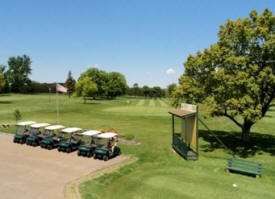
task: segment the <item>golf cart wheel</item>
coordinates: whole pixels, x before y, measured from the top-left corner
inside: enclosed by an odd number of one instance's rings
[[[92,157],[92,153],[91,152],[87,152],[87,156],[88,158]]]
[[[20,141],[17,142],[23,144],[26,142],[24,140],[20,140]]]
[[[51,150],[52,148],[51,144],[50,146],[49,144],[47,147],[48,150]]]
[[[109,159],[110,158],[106,155],[104,155],[103,158],[104,161],[108,161]]]
[[[58,149],[59,153],[61,150],[60,146]]]
[[[81,156],[81,151],[79,151],[77,152],[78,156]]]
[[[66,151],[68,153],[70,153],[72,151],[71,148],[67,148]]]
[[[94,159],[97,159],[97,155],[95,153],[93,156]]]
[[[13,142],[16,143],[16,139],[13,139]]]

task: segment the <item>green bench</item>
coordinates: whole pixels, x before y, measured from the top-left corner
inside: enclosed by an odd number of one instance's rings
[[[255,178],[258,178],[262,176],[262,164],[260,163],[248,160],[241,159],[237,158],[228,158],[228,160],[226,170],[228,172],[230,171],[237,172],[245,174],[253,175],[257,177]]]

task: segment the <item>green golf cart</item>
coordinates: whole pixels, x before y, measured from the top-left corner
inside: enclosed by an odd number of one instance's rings
[[[63,125],[52,125],[54,126],[50,126],[46,127],[44,133],[43,133],[39,135],[38,136],[41,141],[40,142],[40,146],[43,148],[49,149],[49,150],[54,148],[57,147],[58,144],[63,138],[62,134],[59,132],[66,127],[62,126]]]
[[[44,132],[44,128],[50,125],[51,124],[45,123],[36,123],[38,124],[34,124],[30,126],[30,129],[28,137],[26,139],[26,144],[32,146],[38,146],[40,141],[39,136],[40,135],[43,130]]]
[[[120,149],[117,145],[116,147],[118,140],[118,136],[116,133],[110,132],[106,132],[96,136],[97,138],[97,147],[94,151],[94,153],[93,155],[94,159],[101,158],[105,161],[110,160],[108,159],[116,156],[120,154]]]
[[[27,135],[28,137],[29,127],[31,125],[36,123],[33,121],[24,121],[26,122],[21,122],[16,124],[16,134],[14,136],[13,142],[15,143],[19,143],[24,144],[26,141]]]
[[[78,148],[78,156],[82,156],[91,157],[93,156],[93,153],[96,148],[97,147],[96,142],[95,136],[101,133],[101,131],[95,130],[89,130],[82,133],[81,134],[82,138],[81,139],[81,143],[79,147]]]
[[[77,150],[78,147],[81,143],[81,133],[82,129],[81,128],[73,127],[71,128],[66,128],[61,131],[64,137],[58,144],[58,151],[61,151],[69,153],[75,150]]]

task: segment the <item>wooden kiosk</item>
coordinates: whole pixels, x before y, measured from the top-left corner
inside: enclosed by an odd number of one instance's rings
[[[173,149],[187,160],[197,160],[198,158],[198,107],[197,105],[187,104],[181,104],[181,108],[175,110],[169,111],[169,115],[170,113],[172,117],[172,145]],[[180,132],[175,132],[175,117],[179,118],[180,120],[181,128]]]

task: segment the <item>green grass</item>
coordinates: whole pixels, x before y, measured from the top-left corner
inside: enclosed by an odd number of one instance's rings
[[[217,198],[231,199],[235,198],[242,199],[274,198],[275,192],[275,130],[274,126],[275,106],[268,112],[267,117],[257,123],[252,130],[252,140],[255,144],[251,149],[247,150],[237,145],[240,138],[239,128],[226,118],[213,118],[204,120],[209,126],[238,156],[261,162],[264,164],[263,177],[259,179],[242,175],[223,172],[226,164],[226,158],[230,157],[211,135],[200,125],[200,157],[198,161],[192,162],[186,161],[171,150],[171,119],[167,112],[170,108],[168,100],[132,98],[122,98],[114,100],[102,100],[94,101],[84,105],[81,99],[73,98],[69,99],[64,96],[60,96],[60,123],[69,126],[76,126],[88,129],[106,128],[113,127],[127,137],[135,136],[141,144],[133,146],[120,145],[123,153],[134,155],[140,159],[136,162],[110,174],[80,184],[80,192],[84,199],[98,198],[127,199],[149,199],[153,198],[164,199],[171,198],[175,199],[202,198],[210,199]],[[0,123],[6,122],[13,123],[13,110],[18,109],[22,112],[23,120],[33,120],[39,122],[47,122],[52,124],[56,123],[56,107],[54,94],[50,104],[48,95],[11,95],[0,96]],[[237,183],[238,187],[234,189],[232,185]]]

